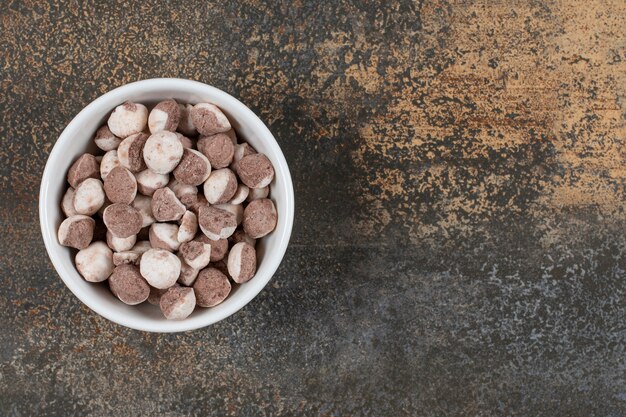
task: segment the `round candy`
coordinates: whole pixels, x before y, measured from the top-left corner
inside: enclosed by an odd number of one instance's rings
[[[217,106],[209,103],[198,103],[191,109],[191,116],[193,124],[201,135],[206,136],[228,131],[231,127],[229,120]]]
[[[190,136],[194,136],[198,133],[192,121],[191,112],[194,106],[190,104],[179,104],[180,114],[180,120],[178,126],[178,131],[185,135]]]
[[[166,293],[161,296],[160,305],[161,310],[167,319],[174,320],[181,320],[189,316],[193,311],[196,304],[196,300],[194,292],[192,288],[184,287],[171,287]]]
[[[120,203],[131,204],[133,201],[137,193],[137,182],[134,175],[127,169],[121,166],[119,166],[111,170],[104,181],[104,190],[108,199],[113,203]]]
[[[68,188],[63,197],[61,205],[63,213],[68,217],[78,214],[75,209],[73,204],[73,200],[75,191],[72,187]]]
[[[234,145],[228,136],[224,134],[219,134],[200,138],[197,145],[200,152],[207,157],[210,162],[212,168],[217,169],[229,166],[233,159],[234,151]]]
[[[234,245],[231,249],[229,253],[227,265],[229,274],[236,283],[243,283],[248,281],[256,274],[256,253],[254,247],[244,242],[241,242]]]
[[[168,186],[155,191],[151,203],[152,213],[155,219],[160,222],[167,221],[175,221],[180,219],[186,211],[186,207],[180,202],[172,190]]]
[[[206,244],[198,241],[192,241],[190,242],[186,242],[180,245],[179,253],[187,264],[193,268],[199,270],[207,266],[210,262],[211,246],[210,244]]]
[[[162,289],[170,287],[176,283],[181,269],[181,261],[172,253],[163,249],[150,249],[142,255],[140,263],[140,273],[148,282],[152,286],[156,288]]]
[[[149,137],[147,134],[140,132],[125,138],[118,147],[117,154],[120,164],[134,173],[136,173],[146,169],[146,164],[143,156],[144,148]]]
[[[211,240],[216,240],[228,238],[235,230],[237,226],[235,215],[227,211],[208,206],[201,206],[199,210],[198,219],[199,225],[203,233]]]
[[[58,240],[61,245],[71,247],[78,249],[83,249],[89,246],[93,238],[95,223],[94,219],[88,216],[76,214],[65,219],[61,224],[58,230]]]
[[[198,224],[197,217],[194,213],[190,211],[186,211],[182,218],[181,217],[180,225],[177,236],[177,240],[182,243],[191,241],[195,236],[197,232],[198,228]]]
[[[142,218],[142,223],[141,227],[143,228],[151,225],[155,220],[152,214],[151,203],[152,199],[149,197],[139,194],[138,193],[132,203],[132,207],[138,210]]]
[[[147,300],[150,293],[150,287],[140,273],[136,266],[128,264],[123,264],[115,267],[109,279],[109,286],[113,294],[124,303],[130,305],[137,305]]]
[[[179,249],[180,243],[177,238],[179,229],[177,225],[169,223],[153,223],[150,228],[149,235],[150,244],[154,248],[164,249],[170,251],[175,251]]]
[[[122,140],[122,139],[114,135],[110,130],[106,124],[97,130],[94,139],[94,141],[97,147],[106,152],[117,149]]]
[[[168,99],[160,102],[156,105],[150,113],[148,119],[148,126],[151,133],[154,133],[162,131],[176,131],[180,118],[180,109],[177,102],[172,99]]]
[[[73,163],[68,172],[67,179],[71,186],[75,188],[83,181],[89,178],[99,179],[99,164],[94,155],[88,154],[87,153],[82,155]]]
[[[74,208],[77,213],[90,216],[98,212],[98,211],[105,203],[105,192],[101,181],[93,178],[88,178],[79,184],[75,191],[73,201]]]
[[[236,170],[239,177],[244,184],[251,188],[262,188],[268,186],[274,178],[274,170],[271,161],[263,154],[256,153],[243,157],[236,165]]]
[[[153,134],[147,139],[143,151],[143,155],[146,166],[156,173],[163,174],[169,174],[178,164],[182,157],[184,148],[174,132],[162,131]]]
[[[211,172],[211,165],[206,156],[196,150],[190,149],[184,149],[183,157],[178,165],[173,172],[175,179],[181,183],[193,186],[199,186],[208,178]]]
[[[115,236],[121,238],[126,238],[138,234],[142,226],[143,221],[142,216],[138,210],[126,204],[120,203],[110,204],[104,211],[103,216],[103,221],[111,233]]]
[[[148,115],[148,110],[144,105],[130,102],[125,103],[116,107],[110,116],[107,123],[110,130],[113,134],[119,137],[125,138],[133,134],[143,131],[146,127]]]
[[[213,171],[205,182],[203,188],[205,197],[210,204],[220,204],[228,202],[234,195],[237,190],[238,183],[235,175],[229,168],[224,168]]]
[[[92,243],[86,248],[79,251],[76,255],[75,261],[78,272],[89,282],[100,282],[106,280],[112,273],[114,266],[112,257],[113,253],[105,243],[101,241],[97,241]]]
[[[243,222],[244,231],[252,238],[257,239],[266,235],[273,231],[275,229],[277,222],[277,213],[274,205],[272,201],[268,199],[261,199],[250,202],[244,211]]]
[[[224,301],[228,296],[231,290],[231,285],[226,275],[225,275],[217,269],[212,267],[201,270],[193,285],[193,289],[196,295],[196,301],[198,306],[205,307],[213,307]]]
[[[117,150],[111,150],[106,153],[102,158],[100,165],[100,176],[102,180],[106,180],[106,178],[112,169],[116,167],[121,166],[118,156]]]
[[[138,189],[140,193],[146,196],[152,196],[156,190],[164,187],[168,184],[169,180],[169,174],[160,174],[156,173],[149,169],[146,169],[136,174],[136,178]]]
[[[110,231],[107,231],[106,238],[107,245],[115,252],[127,251],[131,250],[134,246],[137,239],[136,234],[126,238],[119,238],[112,235]]]

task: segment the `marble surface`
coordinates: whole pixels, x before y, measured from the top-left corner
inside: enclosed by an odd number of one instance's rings
[[[511,415],[626,416],[626,167],[626,4],[622,1],[379,1],[240,1],[207,3],[203,1],[134,2],[62,1],[12,1],[0,3],[0,271],[0,415],[179,416],[372,416]],[[141,334],[108,322],[86,308],[65,287],[48,260],[39,232],[37,206],[39,181],[48,153],[65,125],[89,102],[117,85],[153,77],[180,77],[203,81],[230,92],[252,108],[274,132],[291,167],[296,193],[296,219],[292,242],[280,268],[267,288],[238,314],[209,328],[178,335]]]

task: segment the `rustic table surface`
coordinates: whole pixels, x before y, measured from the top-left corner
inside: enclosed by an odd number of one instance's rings
[[[209,4],[203,1],[132,2],[66,1],[35,2],[14,0],[0,4],[0,185],[1,189],[0,414],[12,416],[49,415],[138,416],[230,415],[245,416],[551,415],[626,416],[626,4],[622,1],[463,1],[237,1]],[[251,107],[274,132],[291,167],[297,202],[294,232],[284,261],[268,287],[238,314],[212,327],[184,334],[160,335],[129,330],[103,319],[81,304],[62,283],[48,260],[39,231],[37,204],[40,179],[46,158],[64,126],[92,99],[127,82],[154,77],[180,77],[202,81],[226,90]]]

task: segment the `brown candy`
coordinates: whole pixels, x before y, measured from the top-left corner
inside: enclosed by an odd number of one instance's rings
[[[180,320],[189,316],[193,311],[196,304],[196,300],[194,290],[188,287],[182,287],[174,286],[169,288],[167,292],[161,296],[160,305],[161,310],[167,319],[174,320]]]
[[[94,139],[95,144],[102,150],[106,152],[117,149],[122,140],[122,139],[116,136],[112,133],[107,125],[104,125],[97,130]]]
[[[211,245],[211,252],[210,261],[215,262],[223,260],[228,251],[229,243],[227,239],[211,240],[205,235],[200,234],[193,240],[206,243]]]
[[[126,168],[119,166],[110,171],[110,172],[104,181],[104,190],[108,199],[113,203],[120,203],[131,204],[133,201],[137,193],[137,182],[134,175]]]
[[[228,238],[235,230],[237,225],[235,215],[227,211],[208,206],[202,206],[199,210],[198,219],[199,225],[203,233],[211,240],[216,240]]]
[[[230,293],[231,287],[228,277],[217,269],[212,267],[209,267],[200,271],[193,285],[193,289],[196,295],[196,304],[202,307],[213,307],[224,301]]]
[[[277,213],[273,202],[269,199],[261,199],[250,202],[244,211],[243,224],[244,230],[252,239],[257,239],[266,235],[273,231],[277,223]]]
[[[121,238],[126,238],[138,234],[142,226],[143,221],[142,216],[138,210],[126,204],[120,203],[110,204],[104,211],[103,216],[103,221],[111,233],[115,236]]]
[[[205,137],[198,140],[198,150],[208,158],[213,169],[225,168],[232,162],[234,153],[234,146],[230,138],[224,134],[219,134],[211,136]]]
[[[109,286],[113,294],[119,299],[126,304],[131,305],[139,304],[147,300],[150,294],[150,288],[148,284],[141,275],[138,267],[128,264],[123,264],[115,267],[109,279]]]
[[[134,173],[136,173],[146,169],[147,167],[143,157],[143,150],[149,135],[141,132],[131,135],[123,140],[118,147],[117,154],[120,164]]]
[[[202,184],[209,176],[211,172],[211,165],[207,157],[198,151],[191,149],[184,149],[183,157],[178,165],[174,170],[173,173],[176,180],[187,185],[198,186]]]
[[[100,165],[95,156],[87,153],[82,155],[73,163],[68,172],[67,179],[71,186],[75,188],[83,181],[88,178],[100,179],[100,168],[99,170]]]
[[[244,242],[241,242],[234,245],[231,249],[229,253],[227,265],[229,274],[236,283],[243,283],[248,281],[256,274],[256,251],[252,246]]]
[[[198,241],[184,242],[180,246],[179,253],[187,264],[193,268],[199,270],[207,266],[210,262],[211,246],[210,244],[206,244]]]
[[[197,103],[191,110],[191,117],[193,124],[201,135],[206,136],[212,135],[217,133],[226,132],[232,128],[228,119],[218,107],[209,103]]]
[[[270,160],[264,154],[256,153],[243,157],[236,165],[237,174],[244,184],[251,188],[262,188],[270,184],[274,177],[274,169]]]
[[[95,226],[95,221],[90,217],[77,214],[65,219],[61,224],[58,231],[58,240],[61,245],[71,247],[78,249],[83,249],[88,247],[92,240]]]
[[[218,204],[227,203],[233,197],[237,190],[238,185],[236,176],[229,168],[224,168],[213,171],[205,182],[203,186],[204,195],[210,204]]]
[[[148,126],[151,133],[155,133],[161,131],[175,131],[179,123],[181,114],[178,103],[172,99],[168,99],[160,102],[156,105],[150,113],[148,119]]]
[[[175,221],[180,219],[186,211],[186,207],[180,202],[172,190],[168,186],[155,191],[151,202],[152,214],[155,219],[160,222],[171,221]]]

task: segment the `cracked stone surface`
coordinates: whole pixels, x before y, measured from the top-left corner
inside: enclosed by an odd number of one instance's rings
[[[171,2],[13,1],[0,4],[0,229],[4,238],[0,244],[0,415],[177,416],[368,416],[513,415],[624,416],[626,410],[626,3],[620,1],[332,1]],[[64,285],[48,260],[39,231],[37,207],[39,182],[48,153],[66,124],[87,104],[110,89],[132,81],[155,77],[185,77],[214,85],[238,97],[263,119],[277,138],[290,165],[296,194],[296,219],[290,247],[275,277],[260,295],[236,315],[206,329],[172,335],[141,333],[110,323],[83,306]]]

